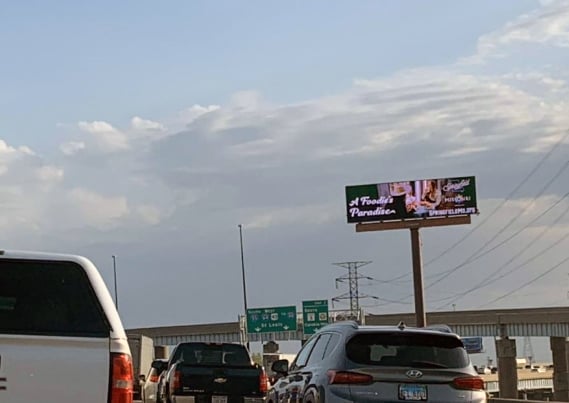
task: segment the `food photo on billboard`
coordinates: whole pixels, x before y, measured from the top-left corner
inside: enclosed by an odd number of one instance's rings
[[[374,221],[385,221],[413,219],[447,217],[452,216],[478,214],[476,195],[475,176],[429,179],[362,185],[346,186],[346,208],[348,223],[356,223]]]

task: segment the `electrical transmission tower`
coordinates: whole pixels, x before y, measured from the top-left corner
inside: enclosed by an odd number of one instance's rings
[[[350,310],[352,315],[358,316],[360,309],[360,299],[367,298],[373,298],[377,299],[377,297],[361,294],[359,291],[359,279],[375,280],[371,277],[359,274],[358,269],[373,262],[369,261],[354,261],[352,262],[334,263],[334,265],[347,269],[348,273],[336,279],[336,288],[338,288],[338,284],[341,283],[347,282],[349,287],[348,292],[339,296],[332,298],[332,302],[337,302],[349,299],[350,305]]]

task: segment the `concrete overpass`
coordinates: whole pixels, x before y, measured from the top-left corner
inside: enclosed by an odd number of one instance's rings
[[[517,388],[518,384],[516,364],[517,355],[515,341],[509,337],[529,336],[534,337],[550,337],[550,342],[554,366],[553,383],[555,387],[555,400],[569,402],[569,307],[554,307],[550,308],[538,308],[437,312],[427,313],[427,324],[448,324],[459,336],[477,336],[496,337],[496,351],[498,360],[500,397],[517,397]],[[226,323],[140,328],[127,330],[127,334],[143,334],[153,338],[155,345],[173,345],[183,342],[195,341],[216,342],[244,342],[246,332],[243,320]],[[411,313],[401,313],[399,314],[375,315],[365,315],[364,323],[368,325],[396,325],[402,320],[409,326],[415,326],[415,315]],[[268,341],[303,340],[302,321],[302,314],[298,314],[298,331],[248,335],[249,341]]]
[[[462,311],[438,312],[427,313],[427,323],[432,324],[447,324],[458,334],[462,336],[504,337],[521,337],[525,336],[542,337],[569,337],[569,307],[554,307],[550,308],[538,308]],[[236,322],[137,328],[129,329],[126,333],[137,334],[143,334],[153,338],[156,345],[172,345],[187,341],[228,342],[241,342],[244,337],[244,328],[243,323]],[[411,326],[415,326],[415,317],[413,313],[398,313],[400,314],[370,315],[365,316],[365,325],[395,325],[402,321]],[[249,341],[269,341],[302,340],[302,315],[299,313],[298,330],[294,332],[282,332],[259,335],[249,335]]]

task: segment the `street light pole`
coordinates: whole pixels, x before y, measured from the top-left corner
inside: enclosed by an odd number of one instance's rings
[[[248,305],[247,301],[246,280],[245,271],[244,256],[243,243],[242,226],[240,223],[238,226],[239,229],[240,241],[241,260],[242,278],[243,298],[244,304],[245,318],[247,318]],[[247,335],[245,335],[247,342],[246,341],[247,347],[249,350],[249,341]]]
[[[112,255],[113,263],[114,280],[114,284],[115,302],[116,308],[118,311],[118,296],[117,281],[116,262],[116,256],[114,255]]]

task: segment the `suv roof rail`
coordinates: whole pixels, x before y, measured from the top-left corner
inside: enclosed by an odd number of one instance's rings
[[[433,325],[429,325],[425,327],[425,329],[430,330],[434,330],[446,333],[454,333],[452,329],[448,325],[444,324],[435,324]]]
[[[320,331],[324,329],[337,327],[340,326],[349,326],[355,329],[359,328],[359,324],[355,321],[351,320],[348,320],[344,321],[339,321],[331,323],[325,326],[318,330]]]
[[[358,328],[359,326],[359,324],[354,320],[347,320],[343,321],[339,321],[334,323],[340,325],[345,326],[350,326],[354,328]]]

